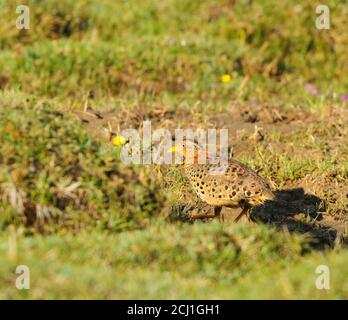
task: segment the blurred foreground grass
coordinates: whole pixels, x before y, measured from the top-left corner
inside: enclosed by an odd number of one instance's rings
[[[197,223],[193,225],[179,225],[155,224],[145,230],[108,234],[100,232],[87,233],[82,230],[76,237],[70,234],[45,237],[37,235],[30,238],[24,237],[19,229],[16,235],[11,235],[11,230],[2,234],[1,238],[0,253],[5,259],[0,265],[0,270],[3,275],[0,298],[110,298],[123,299],[128,298],[139,299],[143,298],[156,299],[160,298],[223,299],[263,298],[270,299],[296,298],[300,299],[317,298],[347,298],[347,272],[345,267],[348,256],[346,251],[334,251],[324,255],[318,251],[302,256],[306,250],[306,242],[295,236],[288,236],[261,226],[247,227]],[[15,268],[18,263],[31,266],[31,289],[23,292],[14,288]],[[323,264],[331,267],[330,290],[318,290],[315,285],[317,280],[316,268]],[[17,246],[18,250],[10,254],[7,247],[8,243],[13,247]]]

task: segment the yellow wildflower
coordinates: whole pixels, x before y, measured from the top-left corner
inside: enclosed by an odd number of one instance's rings
[[[224,83],[229,83],[232,79],[231,75],[227,74],[225,74],[221,76],[221,82]]]
[[[125,137],[121,136],[115,136],[114,138],[113,136],[112,142],[114,145],[119,146],[125,145],[127,141],[126,141]]]

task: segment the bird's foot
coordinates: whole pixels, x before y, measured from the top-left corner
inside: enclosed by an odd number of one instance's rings
[[[238,223],[240,219],[245,215],[247,216],[248,220],[249,223],[253,223],[253,222],[250,216],[251,208],[248,204],[244,205],[242,210],[240,214],[235,218],[234,222]]]

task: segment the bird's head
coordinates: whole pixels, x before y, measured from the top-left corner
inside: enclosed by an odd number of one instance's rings
[[[202,146],[200,146],[198,142],[194,140],[189,139],[185,139],[184,138],[182,142],[175,141],[176,140],[174,138],[175,144],[176,145],[172,147],[167,150],[167,152],[174,154],[179,154],[183,156],[184,164],[198,164],[202,159],[207,158],[207,153]]]

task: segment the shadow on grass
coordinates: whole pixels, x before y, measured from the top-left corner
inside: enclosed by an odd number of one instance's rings
[[[306,194],[302,188],[280,190],[275,192],[277,197],[277,201],[265,203],[265,205],[254,208],[251,215],[252,219],[291,233],[308,234],[311,246],[316,249],[322,249],[331,248],[335,245],[338,235],[336,230],[323,222],[323,214],[326,210],[326,204],[324,200],[312,194]]]
[[[302,188],[274,191],[277,197],[277,201],[268,202],[261,206],[255,207],[251,213],[251,219],[257,223],[262,223],[290,233],[306,234],[310,238],[309,243],[313,249],[322,250],[332,248],[338,243],[343,244],[347,244],[347,239],[341,239],[336,229],[325,224],[323,220],[323,214],[326,210],[326,204],[324,200],[312,194],[306,194]],[[191,223],[194,221],[189,217],[198,212],[205,214],[212,214],[212,207],[199,201],[190,204],[186,203],[179,204],[173,207],[169,219],[172,221],[179,221]],[[236,209],[224,208],[226,214],[231,216],[226,223],[233,223],[234,218],[239,214],[240,209]]]

